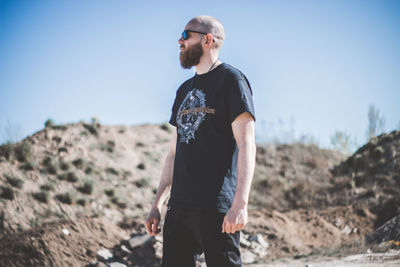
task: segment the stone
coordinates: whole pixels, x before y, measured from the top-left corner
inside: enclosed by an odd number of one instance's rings
[[[117,262],[113,262],[109,264],[109,267],[127,267],[127,265]]]
[[[250,251],[247,250],[242,253],[241,252],[242,263],[245,264],[249,264],[255,262],[256,258],[256,255]]]
[[[113,256],[113,255],[110,251],[106,249],[102,249],[102,250],[97,251],[97,256],[101,259],[106,261],[112,258]]]
[[[70,234],[70,233],[67,229],[63,228],[62,230],[63,234],[67,235],[68,237]]]
[[[145,235],[141,235],[133,237],[128,241],[130,246],[130,248],[134,249],[135,248],[140,246],[146,243],[152,239],[152,237],[147,235],[148,234],[143,234]]]

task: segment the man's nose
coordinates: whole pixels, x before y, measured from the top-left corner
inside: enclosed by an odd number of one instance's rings
[[[178,40],[179,45],[180,44],[183,44],[183,40],[182,35]]]

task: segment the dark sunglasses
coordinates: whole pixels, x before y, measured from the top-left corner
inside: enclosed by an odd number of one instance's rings
[[[208,33],[198,31],[192,30],[184,30],[182,33],[182,37],[181,37],[183,40],[187,40],[189,37],[188,33],[191,32],[198,33],[200,34],[207,35]],[[215,42],[214,38],[213,37],[213,42]]]

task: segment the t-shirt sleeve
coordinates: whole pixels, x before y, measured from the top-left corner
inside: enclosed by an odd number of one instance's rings
[[[227,102],[228,116],[230,124],[235,120],[237,116],[238,116],[244,112],[249,112],[253,117],[256,121],[254,106],[252,96],[252,91],[249,83],[245,77],[244,78],[238,77],[234,77],[229,85],[227,89]]]
[[[176,117],[178,108],[178,91],[177,91],[175,99],[172,107],[172,111],[171,116],[169,122],[172,125],[176,127],[177,127]]]

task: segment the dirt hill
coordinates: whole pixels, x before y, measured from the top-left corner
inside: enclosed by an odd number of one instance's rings
[[[152,202],[172,135],[173,127],[168,125],[112,126],[101,125],[97,122],[89,123],[81,122],[64,125],[50,125],[16,144],[5,144],[0,147],[0,266],[60,266],[67,265],[80,266],[91,265],[98,261],[109,262],[116,261],[131,266],[159,266],[162,237],[150,238],[146,237],[143,223]],[[349,252],[360,248],[366,235],[397,214],[400,165],[400,132],[393,132],[372,140],[348,158],[339,152],[321,149],[313,145],[272,145],[257,148],[257,165],[250,198],[249,222],[242,234],[241,242],[243,258],[246,263],[254,263],[286,257],[303,257],[328,251],[339,251],[345,247]],[[113,255],[108,259],[98,255],[101,249],[108,249]]]

